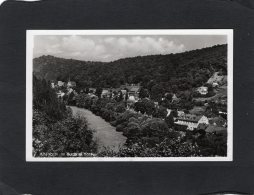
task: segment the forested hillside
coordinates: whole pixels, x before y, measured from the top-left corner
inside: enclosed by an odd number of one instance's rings
[[[33,80],[33,156],[38,157],[45,157],[49,154],[58,157],[62,155],[61,157],[65,156],[69,153],[76,152],[88,152],[88,153],[96,151],[96,145],[92,139],[93,135],[91,130],[88,127],[87,121],[83,118],[76,118],[72,117],[70,110],[66,110],[66,105],[58,99],[55,92],[45,80],[41,80],[34,77]]]
[[[51,56],[43,56],[34,59],[34,72],[37,77],[46,79],[47,80],[68,80],[68,78],[76,82],[79,87],[118,87],[122,84],[127,83],[141,83],[141,85],[148,89],[154,85],[159,84],[163,87],[165,91],[181,91],[202,85],[204,83],[212,76],[214,72],[220,72],[223,74],[227,74],[227,45],[217,45],[212,47],[175,54],[142,56],[121,59],[111,62],[90,62],[58,58]]]

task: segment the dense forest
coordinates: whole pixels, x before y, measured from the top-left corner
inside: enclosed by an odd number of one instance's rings
[[[90,110],[96,115],[100,116],[112,125],[116,127],[116,131],[123,132],[123,135],[127,137],[125,145],[119,149],[121,151],[115,152],[107,148],[96,155],[100,157],[164,157],[211,156],[226,156],[227,152],[227,134],[225,131],[217,132],[207,132],[201,129],[197,129],[193,131],[186,130],[187,126],[181,126],[174,124],[174,120],[173,117],[177,114],[173,111],[168,117],[167,114],[166,108],[162,106],[156,107],[152,101],[145,98],[134,104],[132,109],[128,110],[125,106],[125,102],[107,98],[98,99],[90,96],[87,94],[83,93],[76,96],[76,106]]]
[[[208,80],[212,76],[214,72],[220,72],[223,74],[227,74],[227,45],[217,45],[215,46],[176,54],[160,55],[140,56],[129,58],[120,59],[112,62],[88,62],[69,59],[58,58],[51,56],[43,56],[34,59],[34,73],[38,78],[42,78],[48,80],[61,80],[65,81],[69,79],[76,82],[78,87],[82,88],[91,87],[111,87],[116,88],[125,83],[140,83],[145,88],[149,89],[156,84],[160,85],[166,91],[183,91],[195,87],[200,86]]]
[[[176,126],[173,119],[174,112],[167,116],[166,108],[162,106],[156,108],[152,101],[145,98],[133,105],[134,110],[126,110],[125,101],[121,100],[106,98],[95,98],[83,93],[76,96],[74,105],[91,110],[96,115],[100,116],[112,125],[116,127],[116,131],[122,132],[127,138],[125,145],[117,152],[106,147],[102,152],[97,153],[97,143],[93,139],[93,131],[88,128],[88,124],[85,118],[77,116],[73,117],[71,111],[62,100],[57,99],[55,91],[50,87],[50,83],[45,80],[38,79],[34,76],[33,81],[33,155],[36,157],[73,157],[74,153],[86,157],[91,157],[95,156],[102,157],[141,157],[200,156],[225,156],[227,152],[226,141],[226,132],[218,133],[214,132],[210,133],[203,130],[186,131],[186,127]],[[68,104],[73,103],[69,98]]]

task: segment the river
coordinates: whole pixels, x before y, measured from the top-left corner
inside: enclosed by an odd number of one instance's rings
[[[115,127],[114,127],[99,116],[98,116],[94,114],[89,110],[72,106],[69,107],[73,110],[72,111],[74,116],[81,115],[79,116],[84,116],[88,122],[88,127],[94,131],[94,140],[97,142],[98,146],[98,152],[102,152],[105,147],[117,152],[121,146],[125,143],[127,138],[121,134],[123,133],[121,132],[117,132]]]

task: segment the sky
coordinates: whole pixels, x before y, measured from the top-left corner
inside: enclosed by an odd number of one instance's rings
[[[208,47],[219,44],[223,44],[227,43],[227,37],[223,35],[154,35],[81,35],[35,35],[34,40],[33,57],[39,57],[43,55],[52,55],[56,57],[60,57],[70,59],[70,58],[79,60],[90,61],[95,61],[110,62],[122,58],[139,56],[161,54],[180,53],[186,51]]]

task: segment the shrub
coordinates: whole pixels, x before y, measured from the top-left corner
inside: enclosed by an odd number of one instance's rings
[[[148,119],[144,125],[143,124],[142,131],[142,135],[146,137],[152,137],[154,136],[159,137],[163,137],[165,133],[166,133],[170,130],[169,129],[167,125],[163,120],[155,118],[151,119]]]
[[[126,108],[125,108],[124,104],[120,104],[118,105],[117,105],[115,110],[117,113],[121,113],[125,112]]]
[[[36,125],[34,132],[34,139],[35,137],[34,146],[35,150],[34,155],[39,157],[40,152],[55,153],[59,154],[64,153],[95,152],[96,150],[96,144],[92,141],[93,136],[92,131],[88,128],[86,120],[83,118],[71,118],[69,117],[65,119],[47,127],[40,125]],[[39,142],[40,143],[39,147],[35,144]]]

